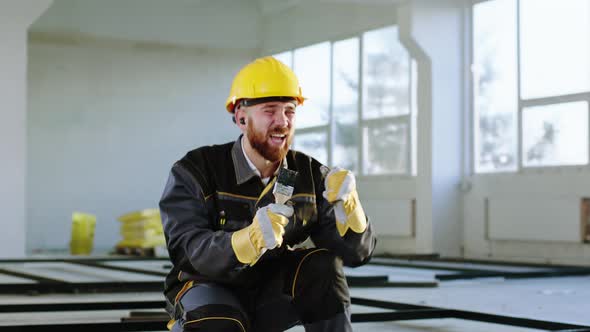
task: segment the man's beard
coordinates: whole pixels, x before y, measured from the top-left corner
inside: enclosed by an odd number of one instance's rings
[[[275,128],[267,133],[258,132],[253,128],[252,123],[254,121],[247,121],[247,137],[249,140],[250,144],[262,157],[271,162],[283,161],[288,151],[292,141],[292,135],[288,129]],[[277,134],[286,135],[284,144],[280,147],[271,146],[268,141],[268,140],[272,134]]]

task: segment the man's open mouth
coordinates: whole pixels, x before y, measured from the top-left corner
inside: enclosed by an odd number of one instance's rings
[[[271,134],[270,137],[271,142],[278,145],[282,144],[285,140],[287,136],[284,134]]]

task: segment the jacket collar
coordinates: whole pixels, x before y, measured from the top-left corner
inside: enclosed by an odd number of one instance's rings
[[[235,141],[231,151],[235,171],[236,181],[237,184],[240,185],[246,182],[252,178],[259,176],[250,166],[245,156],[245,152],[243,151],[242,146],[241,139],[243,139],[243,135],[240,135],[236,141]],[[286,157],[282,163],[279,167],[287,167],[287,162]],[[278,168],[274,175],[278,174]]]
[[[257,176],[255,172],[251,169],[244,155],[241,144],[241,140],[243,135],[239,135],[241,136],[234,142],[232,149],[232,158],[234,166],[237,184],[240,185],[244,183],[253,177]]]

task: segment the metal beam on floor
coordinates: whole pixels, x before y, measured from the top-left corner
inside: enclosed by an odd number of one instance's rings
[[[403,268],[422,269],[444,271],[448,271],[448,273],[438,273],[434,274],[435,280],[443,281],[482,278],[497,278],[512,279],[535,278],[541,278],[590,275],[590,267],[580,266],[570,266],[531,264],[523,264],[519,265],[514,263],[491,262],[483,263],[481,261],[437,259],[425,259],[407,260],[382,258],[377,260],[374,259],[369,262],[369,265]],[[532,269],[529,271],[516,272],[501,269],[501,265],[508,267],[518,267]],[[466,264],[494,265],[495,268],[477,268]],[[465,264],[465,266],[457,266],[457,264]]]
[[[353,323],[394,321],[451,318],[535,329],[565,332],[590,332],[590,326],[586,326],[573,324],[477,312],[409,304],[356,297],[351,297],[352,304],[375,308],[393,310],[389,312],[359,313],[353,313],[351,318]],[[74,331],[96,332],[103,331],[166,331],[167,318],[162,318],[162,313],[156,312],[154,317],[131,314],[132,319],[124,317],[121,322],[63,324],[23,325],[1,325],[0,330],[10,332],[34,332],[57,331],[63,332]],[[92,310],[160,309],[164,307],[164,301],[136,301],[132,302],[122,302],[68,303],[0,305],[0,312],[4,313],[15,312],[40,312]]]
[[[0,294],[36,294],[59,293],[110,292],[163,292],[163,279],[168,273],[147,268],[111,265],[105,263],[124,261],[132,262],[139,261],[155,261],[153,260],[136,260],[126,259],[112,260],[99,259],[95,260],[85,259],[70,259],[44,260],[13,260],[19,263],[41,263],[46,264],[50,263],[69,264],[109,271],[115,271],[154,277],[161,277],[162,281],[122,281],[74,282],[42,276],[34,273],[19,271],[13,267],[0,265],[0,274],[25,279],[31,281],[26,283],[0,283]],[[438,281],[403,281],[391,282],[387,275],[369,275],[365,276],[346,276],[349,287],[438,287]]]

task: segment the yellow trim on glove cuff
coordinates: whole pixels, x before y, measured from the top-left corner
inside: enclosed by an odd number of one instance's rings
[[[231,237],[231,242],[232,248],[238,260],[242,263],[247,264],[251,264],[257,260],[258,252],[252,243],[250,237],[249,230],[249,226],[233,233]]]
[[[347,216],[347,224],[350,228],[350,229],[356,233],[363,233],[367,227],[366,216],[360,202],[357,191],[355,189],[350,195],[348,199],[343,204],[345,212]]]
[[[348,225],[346,222],[342,223],[337,220],[336,223],[336,227],[338,232],[341,238],[342,237],[343,237],[346,233],[350,227]]]
[[[330,173],[326,179],[326,198],[328,202],[333,203],[338,200],[343,198],[339,196],[341,188],[344,182],[347,178],[349,172],[345,170],[341,170],[339,171],[334,171]]]

